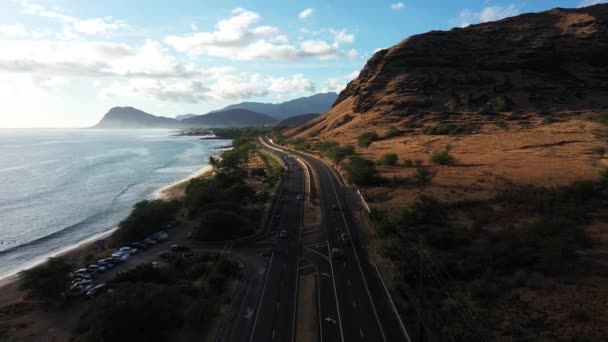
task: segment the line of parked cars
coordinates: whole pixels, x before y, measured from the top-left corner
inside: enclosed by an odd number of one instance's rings
[[[71,280],[70,288],[61,295],[68,297],[73,297],[82,296],[93,297],[98,294],[106,287],[106,283],[95,284],[93,279],[96,274],[103,273],[116,267],[122,263],[126,262],[132,256],[137,254],[140,250],[144,250],[150,247],[168,240],[169,236],[165,230],[161,230],[139,242],[134,242],[117,250],[108,257],[100,260],[84,268],[75,271],[70,274]],[[162,229],[169,229],[177,225],[177,221],[171,219],[167,224],[163,225]]]

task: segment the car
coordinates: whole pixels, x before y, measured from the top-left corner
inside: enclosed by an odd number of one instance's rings
[[[93,283],[92,280],[82,279],[84,280],[76,281],[72,282],[71,287],[82,287],[87,286]]]
[[[334,210],[338,210],[339,209],[338,205],[334,203],[333,205],[332,203],[332,209]]]
[[[114,264],[111,263],[104,259],[99,261],[98,260],[97,265],[104,267],[105,269],[106,267],[106,270],[112,269],[114,268]]]
[[[88,274],[84,275],[83,273],[83,275],[79,275],[71,279],[72,283],[74,283],[82,281],[92,281],[92,276]]]
[[[65,297],[76,297],[82,295],[82,289],[79,287],[73,287],[62,293],[62,296]]]
[[[154,239],[158,242],[162,242],[168,240],[168,235],[166,232],[162,231],[157,233],[156,233],[151,237]]]
[[[117,252],[125,254],[128,253],[130,255],[134,255],[138,253],[138,250],[134,248],[128,247],[121,247]]]
[[[164,251],[166,252],[162,252],[157,255],[158,257],[158,258],[166,260],[172,260],[175,258],[175,254],[174,253],[169,251]]]
[[[101,284],[96,285],[91,288],[86,292],[86,296],[90,298],[95,296],[96,295],[106,287],[106,285],[105,283],[101,283]]]
[[[342,239],[343,244],[349,246],[351,243],[350,236],[346,233],[342,233],[340,236],[341,241]]]
[[[88,269],[93,271],[93,273],[102,273],[106,271],[106,268],[102,266],[95,264],[93,264],[89,266]]]
[[[170,250],[173,252],[185,252],[190,251],[190,247],[182,245],[176,245],[178,244],[170,246]]]
[[[94,283],[89,285],[81,287],[81,295],[85,294],[91,290],[91,289],[95,287]]]
[[[298,194],[297,197],[298,200],[302,200],[303,199],[303,195],[302,194]]]
[[[191,239],[193,237],[193,233],[192,232],[189,232],[188,234],[187,232],[186,239]]]
[[[129,247],[139,250],[143,250],[147,249],[147,246],[144,244],[140,242],[135,242],[130,244],[129,244],[128,248]]]
[[[331,258],[334,259],[340,259],[344,256],[343,255],[342,249],[335,247],[336,248],[332,248],[331,253]]]
[[[152,262],[151,264],[152,268],[157,269],[161,268],[160,267],[160,263],[155,261],[156,262]]]
[[[125,253],[116,253],[112,254],[112,259],[113,259],[115,263],[120,263],[125,262],[129,259],[130,255]]]
[[[142,242],[148,247],[150,247],[155,245],[159,242],[156,239],[152,238],[147,238]]]
[[[74,272],[75,275],[82,274],[86,274],[88,273],[88,269],[84,268],[83,268],[81,269],[80,269]]]
[[[288,234],[286,230],[281,230],[279,236],[282,239],[286,239],[288,238]]]

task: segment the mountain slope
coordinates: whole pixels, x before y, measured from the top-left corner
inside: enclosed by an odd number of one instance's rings
[[[266,115],[243,109],[231,109],[197,116],[180,121],[188,127],[235,127],[258,126],[269,125],[274,124],[277,120]]]
[[[330,109],[337,97],[337,93],[332,92],[312,95],[313,96],[299,98],[281,103],[276,104],[252,102],[245,102],[228,106],[219,111],[222,111],[232,109],[247,109],[258,113],[262,113],[275,118],[281,119],[302,114],[313,113],[323,113]]]
[[[198,114],[185,114],[181,115],[178,115],[174,118],[177,120],[183,120],[198,116],[196,115]]]
[[[282,120],[276,123],[275,126],[280,127],[294,127],[302,125],[320,116],[320,114],[312,113],[308,113],[310,114],[302,114],[290,117]]]
[[[155,116],[132,107],[112,107],[108,113],[106,113],[99,123],[92,128],[107,129],[128,129],[151,128],[177,128],[182,127],[181,121],[169,118]]]
[[[391,48],[379,51],[368,61],[358,77],[346,86],[328,113],[293,133],[305,136],[313,131],[329,135],[351,135],[373,127],[382,128],[389,124],[406,127],[424,124],[430,113],[453,115],[457,113],[508,112],[514,110],[533,113],[547,111],[551,112],[583,110],[608,106],[608,5],[596,5],[578,9],[554,9],[546,12],[527,14],[498,21],[444,31],[434,31],[410,37]]]

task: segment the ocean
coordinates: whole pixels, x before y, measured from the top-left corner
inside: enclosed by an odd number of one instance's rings
[[[208,164],[209,157],[220,152],[219,148],[230,143],[225,140],[202,140],[197,137],[179,137],[166,130],[101,130],[79,129],[0,129],[0,279],[69,247],[113,229],[129,214],[134,204],[144,199],[153,199],[162,187],[188,177]]]

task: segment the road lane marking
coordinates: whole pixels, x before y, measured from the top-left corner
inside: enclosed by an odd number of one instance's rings
[[[368,295],[369,299],[381,333],[383,341],[386,341],[386,337],[383,329],[376,309],[370,292],[359,260],[357,251],[355,246],[353,243],[353,250],[355,257],[357,263],[359,268],[362,279]],[[332,176],[323,164],[323,169],[330,179],[334,193],[341,215],[349,236],[353,236],[350,231],[348,224],[345,217],[335,184]]]
[[[359,329],[360,331],[361,340],[362,339],[366,338],[365,337],[363,332],[361,328]]]
[[[274,257],[274,253],[272,253],[266,274],[264,284],[256,312],[256,315],[252,329],[250,339],[249,341],[252,342],[257,324],[257,322],[259,315],[260,308],[261,308],[267,284],[269,274],[272,266],[272,262]]]
[[[347,279],[347,284],[349,288],[351,285],[351,283],[349,279]]]
[[[332,280],[334,291],[334,296],[335,298],[338,317],[338,324],[339,322],[341,340],[342,342],[346,341],[344,339],[343,330],[341,322],[340,307],[337,292],[337,288],[335,282],[335,277],[333,267],[333,262],[331,259],[331,253],[329,262],[332,276]]]
[[[276,311],[279,311],[280,303],[281,302],[277,302],[276,307]]]
[[[356,303],[353,299],[352,305],[353,303],[353,308],[356,308]]]

